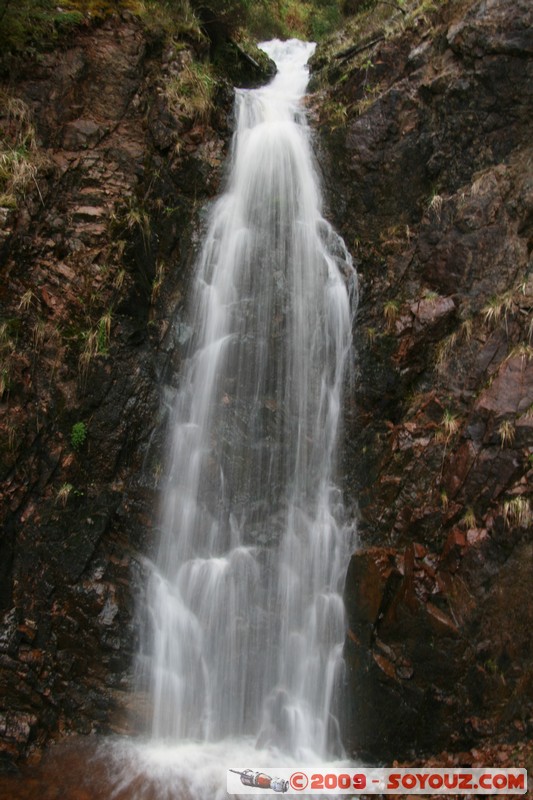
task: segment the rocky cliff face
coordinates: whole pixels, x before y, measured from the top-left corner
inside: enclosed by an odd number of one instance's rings
[[[386,760],[446,747],[458,749],[492,736],[510,741],[531,735],[533,688],[531,680],[531,503],[533,398],[531,238],[533,234],[531,8],[526,0],[424,2],[382,3],[354,15],[343,34],[316,55],[313,107],[331,215],[357,259],[363,293],[356,327],[358,380],[349,399],[343,474],[346,492],[359,518],[361,547],[349,564],[345,596],[350,626],[345,649],[348,681],[344,732],[347,748],[368,758]],[[0,751],[8,763],[55,733],[127,730],[134,638],[133,599],[142,576],[142,556],[153,546],[158,480],[162,468],[160,387],[171,393],[174,368],[189,334],[181,309],[203,204],[217,191],[228,135],[229,89],[209,83],[212,99],[186,103],[183,87],[207,56],[207,41],[186,35],[173,44],[127,15],[74,32],[66,47],[41,56],[2,87],[0,126],[9,150],[24,155],[25,171],[0,185],[1,324],[0,418],[1,474],[0,604],[4,620],[0,640]]]
[[[533,194],[531,145],[533,16],[530,2],[489,1],[406,4],[403,11],[381,3],[353,18],[349,30],[315,57],[316,112],[332,218],[356,254],[363,292],[357,322],[358,380],[350,411],[345,462],[346,490],[358,508],[361,547],[350,562],[345,592],[350,628],[345,647],[350,703],[344,723],[346,743],[351,750],[375,759],[405,758],[418,751],[470,746],[490,735],[513,741],[532,734],[533,702],[530,593],[533,574],[531,481],[533,444],[533,274],[532,270]]]
[[[54,732],[123,730],[134,645],[133,600],[143,555],[150,552],[161,463],[161,396],[170,359],[175,362],[188,333],[180,314],[201,206],[217,191],[228,138],[227,122],[232,90],[213,81],[211,104],[191,106],[189,94],[168,91],[205,60],[207,45],[201,38],[170,41],[126,14],[76,32],[66,46],[21,67],[11,84],[3,87],[0,121],[7,153],[19,146],[32,179],[15,185],[2,213],[1,245],[2,281],[1,488],[0,593],[3,623],[0,645],[0,753],[13,759]]]

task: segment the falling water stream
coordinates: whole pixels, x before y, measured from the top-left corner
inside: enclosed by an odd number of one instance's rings
[[[197,268],[192,301],[194,339],[184,368],[169,430],[169,454],[162,515],[162,540],[157,561],[152,567],[146,601],[147,631],[140,660],[152,702],[151,736],[154,744],[199,743],[213,746],[245,739],[261,749],[273,748],[294,758],[318,761],[343,753],[331,699],[339,674],[344,627],[341,591],[352,536],[343,519],[342,498],[334,482],[335,458],[342,407],[342,392],[351,354],[351,293],[355,286],[354,270],[343,242],[321,215],[321,199],[302,102],[308,78],[306,65],[315,45],[294,40],[261,45],[277,64],[278,73],[268,87],[236,94],[236,125],[227,190],[214,206]]]
[[[308,78],[306,65],[315,45],[294,40],[261,45],[277,64],[278,73],[268,87],[236,93],[236,124],[227,189],[213,207],[197,269],[191,303],[193,340],[184,365],[168,431],[168,454],[161,520],[162,536],[158,557],[149,569],[139,667],[141,689],[147,691],[151,713],[149,740],[106,745],[114,766],[110,797],[211,800],[224,796],[227,768],[319,764],[343,757],[334,702],[341,673],[344,614],[341,591],[353,533],[345,519],[341,495],[334,481],[344,382],[351,362],[351,327],[356,278],[345,244],[321,215],[321,198],[302,101]]]

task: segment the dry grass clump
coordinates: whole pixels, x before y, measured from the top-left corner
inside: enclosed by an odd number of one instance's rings
[[[0,90],[0,207],[15,208],[31,189],[40,192],[37,178],[39,170],[46,164],[46,159],[37,146],[34,127],[32,125],[28,106],[20,99],[3,90]]]

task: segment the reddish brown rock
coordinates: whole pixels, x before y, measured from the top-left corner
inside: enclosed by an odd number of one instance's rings
[[[524,343],[523,353],[518,353],[503,362],[501,366],[490,385],[482,392],[475,405],[475,410],[479,412],[493,412],[499,417],[510,415],[517,417],[526,413],[533,403],[533,355],[526,349],[528,345]]]
[[[408,752],[409,747],[427,747],[441,741],[453,742],[455,747],[475,736],[486,736],[506,727],[510,719],[519,722],[529,715],[533,706],[532,686],[525,680],[531,651],[527,630],[531,615],[530,604],[524,605],[523,594],[529,584],[533,562],[530,543],[519,548],[516,554],[493,575],[489,590],[477,573],[480,555],[486,559],[494,545],[487,536],[470,542],[458,530],[448,541],[442,554],[435,561],[438,565],[433,583],[428,586],[423,579],[423,572],[406,569],[404,577],[391,586],[386,598],[380,593],[380,610],[376,618],[373,604],[370,640],[352,636],[346,641],[345,652],[348,669],[354,680],[349,707],[344,722],[347,738],[355,751],[369,755],[377,748],[388,754]],[[371,575],[382,575],[382,564],[395,560],[394,552],[373,548],[353,555],[352,562],[358,565],[351,577],[366,563],[363,581]],[[349,626],[361,628],[361,608],[372,609],[364,600],[373,589],[362,589],[361,606],[353,608],[354,594],[348,595]],[[450,553],[458,552],[458,563],[450,572]],[[388,727],[376,726],[376,717],[383,717]],[[483,717],[475,715],[480,701],[483,705]],[[400,734],[408,737],[403,746],[399,740]],[[501,670],[506,671],[506,680],[500,680]],[[357,722],[350,716],[357,708]]]
[[[158,332],[176,330],[176,299],[184,295],[193,233],[201,204],[216,190],[229,132],[224,120],[232,98],[221,86],[217,122],[206,120],[200,135],[189,137],[187,155],[163,148],[156,131],[168,124],[173,146],[194,121],[177,119],[157,92],[182,63],[178,54],[163,57],[163,34],[150,33],[131,15],[77,28],[63,48],[43,53],[36,63],[21,66],[7,88],[22,106],[35,129],[41,167],[18,209],[0,217],[1,317],[9,319],[9,384],[0,395],[0,704],[5,711],[0,720],[0,765],[39,747],[54,733],[111,731],[121,703],[128,704],[134,644],[134,595],[143,579],[138,554],[150,552],[161,455],[160,436],[155,429],[160,407],[159,382],[172,357],[178,362],[180,345]],[[73,443],[73,425],[82,423],[85,432],[82,443]],[[194,58],[190,43],[184,42],[180,52]]]
[[[485,737],[531,735],[532,697],[527,677],[531,652],[523,627],[530,605],[525,563],[510,592],[507,569],[527,556],[532,527],[533,385],[531,327],[533,300],[530,260],[533,212],[531,157],[533,7],[525,1],[443,3],[415,19],[390,11],[386,41],[379,41],[386,4],[362,13],[330,63],[318,50],[315,63],[326,66],[314,80],[326,102],[317,110],[333,220],[354,248],[362,287],[356,332],[358,374],[355,396],[348,405],[348,441],[343,464],[345,493],[358,504],[361,551],[352,557],[345,590],[349,621],[359,640],[346,639],[348,702],[343,731],[352,750],[380,761],[420,749],[468,747]],[[385,592],[383,575],[373,561],[380,553],[394,564],[404,557],[403,575]],[[370,598],[379,598],[379,618],[365,619],[367,637],[359,635]],[[403,658],[409,666],[404,673],[379,667],[374,654],[396,666]],[[341,126],[329,117],[339,107],[345,112]],[[504,620],[502,592],[508,593],[507,615]]]

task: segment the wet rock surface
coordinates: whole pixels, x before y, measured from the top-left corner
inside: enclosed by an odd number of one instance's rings
[[[367,757],[397,758],[411,750],[425,750],[429,744],[461,749],[501,732],[511,741],[519,741],[530,734],[531,706],[528,679],[531,652],[528,634],[532,621],[532,610],[523,599],[532,578],[533,552],[531,542],[516,543],[510,556],[504,542],[496,542],[485,530],[452,530],[440,554],[414,543],[401,552],[390,548],[366,548],[353,556],[349,569],[345,597],[350,625],[345,650],[348,673],[353,680],[353,703],[345,722],[351,733],[351,746],[360,748]]]
[[[317,56],[317,91],[312,104],[332,219],[355,256],[361,280],[361,301],[356,328],[358,382],[349,399],[342,473],[346,495],[359,519],[361,548],[350,561],[345,596],[350,626],[346,641],[347,686],[343,729],[348,750],[378,762],[446,748],[437,764],[486,764],[497,751],[514,767],[532,730],[531,632],[531,507],[533,396],[531,240],[533,235],[531,9],[529,2],[455,0],[447,3],[409,3],[406,15],[385,2],[369,12],[347,2],[359,22],[335,44],[343,58]],[[31,115],[40,154],[39,170],[18,207],[0,208],[1,329],[0,466],[1,487],[0,590],[0,753],[5,770],[55,736],[132,731],[143,701],[129,694],[135,638],[134,599],[142,582],[143,558],[154,547],[159,477],[162,469],[160,385],[166,398],[172,395],[172,371],[190,334],[182,307],[204,203],[217,192],[228,137],[227,116],[232,93],[219,84],[213,109],[203,119],[170,102],[164,86],[209,48],[199,42],[174,50],[126,16],[76,33],[63,52],[50,52],[16,78],[17,95]],[[5,787],[9,796],[48,796],[70,796],[40,775]],[[97,796],[74,782],[68,788],[73,797]],[[16,124],[0,107],[3,130]],[[496,752],[486,742],[505,742]]]
[[[172,376],[186,333],[182,309],[202,206],[217,190],[229,133],[227,123],[233,93],[220,82],[210,114],[199,119],[193,110],[171,103],[164,87],[199,55],[189,43],[174,49],[127,14],[78,31],[64,50],[46,53],[35,64],[21,68],[10,108],[23,108],[34,129],[41,167],[17,207],[4,210],[1,242],[2,382],[0,404],[1,477],[0,600],[2,622],[0,641],[0,755],[5,768],[55,734],[127,731],[135,715],[128,714],[135,635],[134,606],[143,572],[142,560],[154,546],[159,478],[161,474],[162,402],[160,390],[172,393]],[[1,113],[4,132],[15,123],[8,107]]]
[[[489,740],[516,741],[532,735],[531,620],[533,397],[531,125],[533,102],[531,91],[532,10],[529,3],[491,2],[453,2],[407,8],[406,15],[378,5],[354,17],[348,32],[315,61],[317,145],[329,193],[330,215],[356,256],[361,282],[361,299],[356,327],[358,377],[355,396],[349,399],[344,468],[345,490],[359,516],[360,548],[349,565],[345,594],[350,627],[345,646],[348,702],[343,727],[349,751],[378,761],[446,748],[461,749]]]

